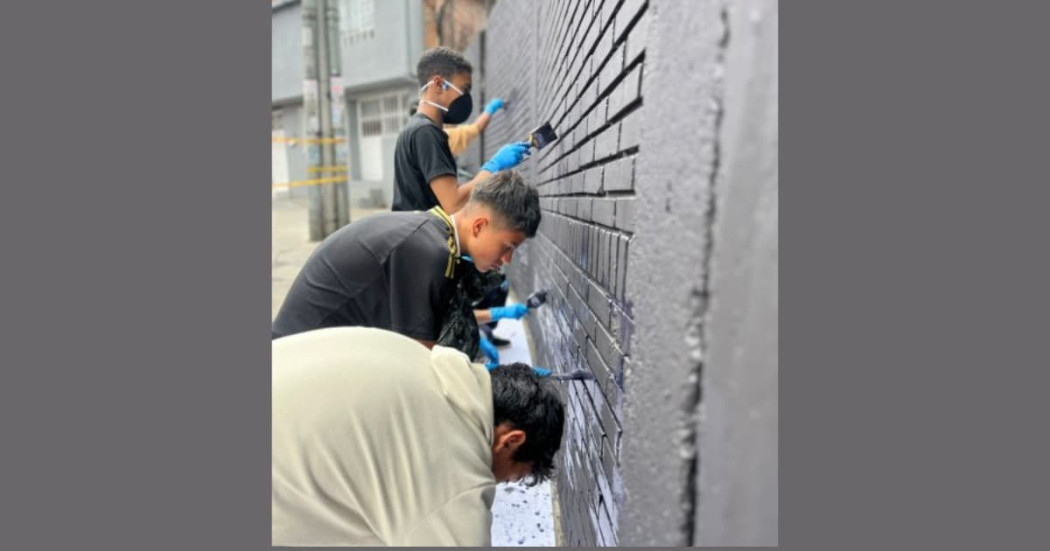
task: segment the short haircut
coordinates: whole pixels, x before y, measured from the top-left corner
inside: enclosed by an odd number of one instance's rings
[[[537,375],[528,365],[520,363],[499,366],[490,371],[494,408],[494,425],[498,426],[505,422],[526,433],[525,442],[517,449],[512,457],[513,461],[533,464],[532,472],[523,479],[526,485],[534,485],[549,479],[554,472],[554,457],[560,446],[564,428],[564,405],[552,382]]]
[[[426,51],[420,59],[417,65],[417,76],[420,87],[424,86],[433,76],[437,75],[449,80],[457,73],[473,73],[473,67],[461,54],[448,48],[439,46]]]
[[[506,228],[525,233],[527,238],[534,237],[541,221],[541,213],[538,193],[535,188],[527,184],[517,171],[510,170],[497,172],[487,179],[476,184],[471,194],[469,203],[487,205],[501,219],[497,222]]]

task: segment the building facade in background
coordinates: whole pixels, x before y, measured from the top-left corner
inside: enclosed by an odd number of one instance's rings
[[[296,0],[273,0],[272,5],[271,59],[272,63],[271,80],[272,183],[273,193],[292,193],[305,196],[305,188],[291,188],[283,187],[292,182],[298,182],[307,180],[307,166],[305,150],[301,141],[304,127],[302,94],[304,73],[302,51],[302,26],[301,3]]]
[[[340,50],[349,157],[347,170],[351,203],[356,207],[390,207],[393,194],[393,153],[397,136],[407,121],[409,111],[418,101],[418,83],[415,67],[425,49],[443,44],[461,51],[483,26],[492,0],[337,0],[339,11]],[[304,124],[302,90],[303,82],[301,1],[297,0],[272,0],[272,185],[277,193],[306,196],[307,186],[301,184],[320,175],[308,175],[305,148],[302,143]]]

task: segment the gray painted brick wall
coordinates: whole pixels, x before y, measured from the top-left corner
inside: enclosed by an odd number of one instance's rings
[[[548,304],[527,317],[535,344],[537,364],[561,372],[587,368],[596,380],[564,385],[568,417],[556,484],[565,546],[651,545],[777,545],[777,180],[776,3],[769,0],[561,0],[502,0],[493,8],[485,35],[467,50],[475,69],[476,104],[501,96],[508,104],[465,157],[478,164],[548,120],[561,138],[518,167],[540,193],[543,219],[537,236],[519,249],[510,268],[510,280],[518,296],[548,288]]]
[[[479,158],[488,159],[502,144],[523,139],[532,129],[549,120],[561,139],[535,155],[518,169],[539,188],[544,215],[539,234],[518,251],[511,269],[511,281],[520,296],[540,288],[550,289],[549,304],[529,317],[538,353],[537,363],[561,372],[583,367],[595,373],[596,381],[569,385],[565,394],[570,418],[557,485],[565,544],[578,546],[616,545],[621,506],[625,499],[618,455],[621,438],[620,418],[623,401],[623,367],[634,322],[622,288],[628,265],[626,257],[633,231],[634,159],[642,149],[634,138],[621,141],[622,120],[642,111],[641,87],[644,45],[643,32],[631,32],[645,16],[646,3],[611,0],[557,1],[540,2],[503,1],[495,6],[485,35],[484,78],[475,77],[487,98],[502,97],[507,101],[506,111],[497,116],[486,132]],[[628,40],[633,43],[631,62],[627,63]]]
[[[463,55],[474,66],[474,82],[471,93],[475,114],[472,118],[472,123],[482,113],[486,102],[494,96],[487,97],[484,93],[484,74],[481,62],[481,45],[484,39],[476,39],[464,50]],[[463,169],[472,173],[476,173],[484,162],[482,158],[483,146],[486,137],[487,131],[471,143],[466,150],[457,159],[457,165]],[[499,113],[493,118],[493,122],[502,117],[503,113]],[[491,121],[489,129],[494,125]]]

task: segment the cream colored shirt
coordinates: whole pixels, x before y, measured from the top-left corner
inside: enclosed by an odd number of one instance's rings
[[[470,143],[480,135],[480,131],[474,122],[470,124],[464,124],[456,126],[445,126],[444,130],[448,137],[450,150],[453,156],[458,156],[464,152],[468,147]]]
[[[365,327],[336,327],[297,334],[272,341],[272,544],[276,546],[489,546],[495,481],[492,471],[493,406],[490,377],[484,366],[472,364],[462,352],[437,345],[431,351],[416,341],[393,332]]]

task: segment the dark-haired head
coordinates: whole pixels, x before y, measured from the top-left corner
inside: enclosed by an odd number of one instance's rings
[[[490,372],[492,384],[495,433],[493,447],[493,471],[499,482],[521,479],[529,486],[548,480],[554,471],[554,456],[560,447],[564,426],[564,405],[553,383],[548,379],[539,377],[528,365],[521,363],[497,366]]]
[[[476,184],[472,192],[467,206],[482,205],[489,207],[498,218],[497,222],[505,229],[523,232],[528,239],[534,237],[541,221],[541,212],[538,193],[535,188],[527,184],[519,172],[514,170],[505,170],[494,174],[487,179]]]
[[[451,81],[455,75],[464,73],[472,74],[472,65],[459,53],[446,47],[435,47],[425,52],[417,64],[417,78],[421,87],[436,76]]]
[[[541,213],[538,194],[535,188],[528,185],[516,171],[501,171],[474,185],[470,199],[457,216],[465,224],[458,229],[464,248],[474,260],[475,267],[481,271],[496,269],[510,263],[517,248],[527,239],[535,236],[541,221]]]

